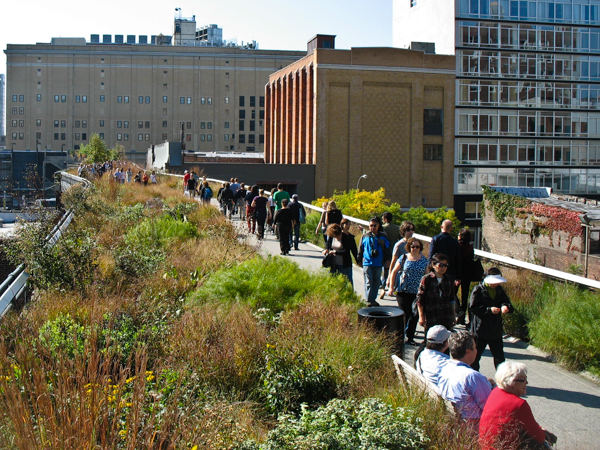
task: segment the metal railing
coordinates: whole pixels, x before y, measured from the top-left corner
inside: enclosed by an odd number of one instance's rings
[[[4,315],[11,307],[26,291],[27,281],[29,276],[25,270],[25,265],[21,264],[14,270],[0,286],[0,317]],[[73,219],[74,215],[72,211],[66,211],[63,215],[60,220],[51,231],[46,238],[46,245],[52,247],[55,245]],[[87,188],[91,185],[90,181],[65,172],[60,172],[61,191],[64,191],[76,184],[82,184]]]

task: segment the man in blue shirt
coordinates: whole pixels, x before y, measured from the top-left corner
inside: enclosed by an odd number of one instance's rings
[[[443,325],[437,325],[430,328],[427,333],[426,340],[426,348],[419,354],[415,364],[416,370],[435,386],[439,393],[438,383],[439,379],[439,375],[442,369],[450,359],[448,355],[444,353],[448,348],[448,340],[451,334]]]
[[[390,246],[386,233],[381,229],[382,224],[379,217],[372,217],[369,222],[369,232],[363,235],[360,244],[357,261],[363,268],[365,291],[365,296],[369,306],[379,306],[376,300],[379,287],[381,283],[381,279],[384,257],[386,251]]]
[[[475,360],[477,353],[476,343],[471,333],[464,331],[459,331],[451,335],[449,339],[449,346],[452,359],[443,367],[439,375],[438,386],[443,398],[452,402],[461,418],[476,425],[480,418],[485,404],[492,388],[490,383],[485,376],[474,370],[470,366]]]

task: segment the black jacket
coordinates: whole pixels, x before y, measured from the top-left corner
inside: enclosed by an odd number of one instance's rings
[[[431,259],[435,253],[440,253],[447,256],[449,265],[447,271],[447,273],[453,276],[453,278],[460,280],[462,275],[461,266],[461,253],[460,246],[457,240],[448,233],[441,233],[433,237],[430,246],[430,250],[429,259]]]
[[[507,306],[509,309],[509,313],[513,313],[514,309],[509,298],[500,284],[496,288],[496,294],[493,300],[489,295],[487,288],[483,282],[475,287],[471,295],[469,310],[472,315],[470,327],[470,332],[482,339],[500,339],[503,335],[503,328],[502,313],[494,314],[491,311],[491,307],[498,307]]]
[[[353,235],[347,234],[342,233],[342,241],[343,250],[338,251],[337,254],[343,256],[343,268],[352,267],[352,260],[351,256],[354,255],[355,259],[357,259],[358,255],[356,243]],[[333,239],[327,239],[326,249],[331,251],[332,247]]]

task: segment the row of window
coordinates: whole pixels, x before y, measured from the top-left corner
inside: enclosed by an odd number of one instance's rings
[[[54,95],[54,103],[67,103],[67,95]],[[75,95],[75,103],[88,103],[88,95]],[[151,104],[151,96],[138,96],[138,104]],[[200,97],[200,103],[202,104],[213,105],[213,97]],[[117,103],[130,103],[130,96],[117,96]],[[25,95],[12,95],[13,102],[25,102]],[[192,97],[180,97],[179,102],[181,104],[192,104]],[[249,107],[255,107],[256,102],[256,96],[250,96]],[[245,107],[245,96],[240,96],[240,107]],[[264,109],[264,96],[260,96],[259,106]],[[42,94],[36,94],[36,99],[38,102],[42,102]],[[104,95],[99,95],[99,102],[105,102],[106,96]],[[168,103],[168,96],[162,96],[162,103]],[[224,103],[229,104],[230,102],[230,97],[224,97]]]
[[[503,110],[466,110],[462,109],[458,111],[458,134],[476,134],[499,135],[567,137],[600,137],[600,114],[583,112],[579,113],[573,113],[557,111]]]
[[[481,167],[465,168],[455,168],[455,194],[481,194],[481,185],[540,187],[551,187],[555,193],[588,194],[597,193],[600,189],[600,169],[576,169],[570,168],[566,169],[532,168],[485,168]]]
[[[499,47],[505,49],[538,50],[547,51],[589,52],[596,53],[600,52],[600,30],[593,28],[571,27],[550,27],[546,25],[539,25],[520,23],[479,22],[461,21],[459,26],[460,30],[460,41],[459,46],[486,47]]]
[[[497,19],[546,22],[555,23],[569,23],[596,24],[600,16],[600,3],[596,0],[584,0],[542,1],[510,0],[459,0],[459,16],[487,19]]]
[[[599,109],[598,99],[600,91],[600,85],[527,81],[480,80],[460,79],[458,90],[458,105],[529,107],[542,107],[580,109]]]
[[[520,78],[545,78],[600,81],[600,56],[570,55],[526,53],[513,53],[498,51],[460,50],[459,55],[459,75],[468,76],[484,76]]]
[[[78,140],[77,141],[81,140],[86,141],[87,139],[87,133],[74,133],[74,140]],[[59,141],[57,140],[65,141],[66,139],[66,133],[54,133],[54,140]]]
[[[25,113],[25,108],[23,107],[12,107],[12,111],[11,109],[12,115],[17,115],[18,112],[18,115],[24,115]]]
[[[587,165],[600,166],[600,145],[596,142],[540,140],[482,139],[459,139],[458,150],[455,160],[457,164],[482,165],[559,165],[563,166],[570,165]]]

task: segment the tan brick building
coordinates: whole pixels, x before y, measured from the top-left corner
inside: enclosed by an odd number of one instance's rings
[[[455,67],[455,56],[427,54],[418,51],[390,48],[353,48],[349,50],[336,50],[317,44],[316,49],[300,60],[271,75],[266,90],[265,161],[269,163],[316,164],[315,191],[316,196],[330,196],[333,191],[355,189],[360,175],[369,175],[359,184],[362,189],[375,190],[383,186],[389,198],[405,207],[436,207],[453,205],[453,182]]]
[[[304,56],[306,52],[265,50],[229,46],[213,47],[187,45],[115,44],[87,43],[84,38],[54,38],[51,43],[30,45],[8,45],[5,51],[7,58],[7,148],[72,150],[88,143],[91,133],[98,132],[110,147],[121,143],[129,154],[140,154],[144,159],[148,146],[166,141],[180,141],[182,125],[187,149],[202,151],[263,151],[264,87],[271,73]],[[158,35],[156,42],[163,42]]]

